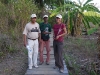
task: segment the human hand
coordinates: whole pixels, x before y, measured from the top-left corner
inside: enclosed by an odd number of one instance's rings
[[[27,43],[25,41],[24,44],[25,48],[27,45]]]
[[[58,37],[61,37],[59,34],[56,38],[56,40],[60,38]]]
[[[43,42],[42,41],[42,39],[39,39],[39,43]]]
[[[49,32],[45,32],[44,30],[43,34],[49,34]]]

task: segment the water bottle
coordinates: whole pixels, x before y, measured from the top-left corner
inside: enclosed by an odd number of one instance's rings
[[[28,44],[26,47],[29,52],[33,52],[32,51],[29,46]]]
[[[45,32],[48,32],[48,27],[46,27],[45,30]],[[48,34],[44,34],[47,36],[48,36]]]
[[[29,46],[28,44],[26,47],[28,51],[28,55],[30,62],[32,59],[32,51]]]

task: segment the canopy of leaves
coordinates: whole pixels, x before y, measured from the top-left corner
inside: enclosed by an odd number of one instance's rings
[[[50,7],[49,8],[53,9],[54,7],[58,7],[62,5],[63,5],[65,0],[32,0],[35,1],[36,4],[41,8],[45,7],[45,5]]]

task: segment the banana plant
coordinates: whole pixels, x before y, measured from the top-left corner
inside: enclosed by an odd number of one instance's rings
[[[84,3],[83,3],[79,0],[78,1],[78,3],[70,1],[67,2],[66,0],[65,4],[60,7],[59,7],[52,11],[53,14],[51,14],[51,17],[58,13],[60,13],[64,16],[64,20],[66,20],[63,22],[66,22],[68,30],[69,30],[69,34],[70,32],[73,36],[76,35],[74,36],[81,35],[82,31],[81,25],[82,26],[83,24],[86,30],[92,27],[90,25],[89,23],[90,21],[94,24],[96,25],[100,23],[99,18],[100,20],[100,13],[99,15],[100,12],[98,8],[93,5],[94,4],[90,2],[94,0],[88,0]],[[64,9],[66,11],[61,11]]]

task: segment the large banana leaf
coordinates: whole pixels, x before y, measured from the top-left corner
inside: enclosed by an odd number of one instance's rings
[[[91,11],[87,12],[84,12],[84,14],[88,19],[89,21],[96,25],[99,24],[100,24],[100,13],[95,12]]]
[[[65,16],[64,19],[67,20],[67,24],[71,26],[70,27],[69,30],[72,31],[73,27],[80,28],[76,26],[78,25],[76,25],[78,21],[77,22],[77,18],[81,18],[79,19],[82,20],[82,23],[86,29],[88,29],[92,26],[90,26],[90,22],[91,22],[96,25],[99,25],[100,23],[100,13],[99,9],[95,7],[95,6],[90,4],[90,2],[93,0],[88,0],[82,5],[80,4],[82,4],[80,0],[79,0],[79,4],[73,3],[67,3],[64,5],[60,7],[59,7],[51,12],[54,14],[55,12],[55,14],[59,13],[63,13],[61,14],[65,13],[63,14],[68,15],[67,19]],[[63,10],[64,9],[67,11],[63,12]],[[75,30],[77,30],[76,28]],[[84,12],[85,11],[87,12]]]
[[[93,17],[97,16],[95,17],[100,17],[100,13],[99,13],[92,11],[86,11],[88,12],[83,12],[85,16],[95,16]]]
[[[94,0],[88,0],[82,5],[85,6],[91,2],[92,1]]]

